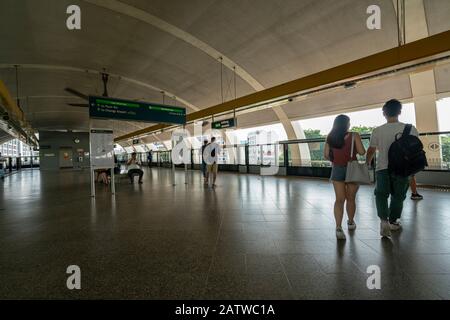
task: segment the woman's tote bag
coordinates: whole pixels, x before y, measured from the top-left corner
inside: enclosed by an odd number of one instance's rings
[[[352,160],[355,142],[354,133],[352,133],[352,141],[350,157],[350,161],[347,163],[346,176],[345,183],[367,184],[371,183],[368,167],[366,163],[361,163],[356,160]]]

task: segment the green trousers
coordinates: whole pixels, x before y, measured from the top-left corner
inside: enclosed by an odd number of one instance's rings
[[[403,203],[406,197],[406,194],[409,187],[409,177],[402,177],[390,174],[388,170],[381,170],[376,172],[376,187],[375,191],[377,212],[380,219],[387,220],[394,222],[401,217],[403,207]],[[388,203],[390,196],[390,204]]]

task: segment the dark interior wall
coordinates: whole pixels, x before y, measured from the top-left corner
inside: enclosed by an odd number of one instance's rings
[[[60,170],[59,153],[61,148],[71,148],[72,150],[73,168],[88,167],[90,166],[89,157],[85,155],[81,163],[78,158],[79,154],[78,150],[83,149],[84,153],[89,153],[89,132],[81,133],[45,131],[40,131],[39,134],[40,158],[40,166],[41,170]],[[76,138],[80,140],[80,143],[75,143]]]

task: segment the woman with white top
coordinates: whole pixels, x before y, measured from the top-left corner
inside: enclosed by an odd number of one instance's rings
[[[137,155],[135,151],[134,153],[132,153],[131,159],[129,159],[127,163],[128,169],[128,175],[132,184],[134,181],[133,176],[134,174],[138,174],[139,175],[139,179],[138,183],[141,184],[142,184],[143,171],[141,170],[137,160],[136,157]]]

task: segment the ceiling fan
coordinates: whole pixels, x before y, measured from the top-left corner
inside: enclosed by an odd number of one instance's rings
[[[74,89],[67,86],[64,90],[69,93],[82,99],[87,101],[89,100],[89,96],[80,92],[80,91]],[[108,97],[109,95],[108,94],[107,85],[109,78],[109,74],[105,72],[105,69],[104,72],[100,73],[101,75],[102,80],[103,84],[103,92],[102,96],[104,97]],[[84,107],[88,108],[90,104],[86,103],[68,103],[69,106],[80,107]]]

